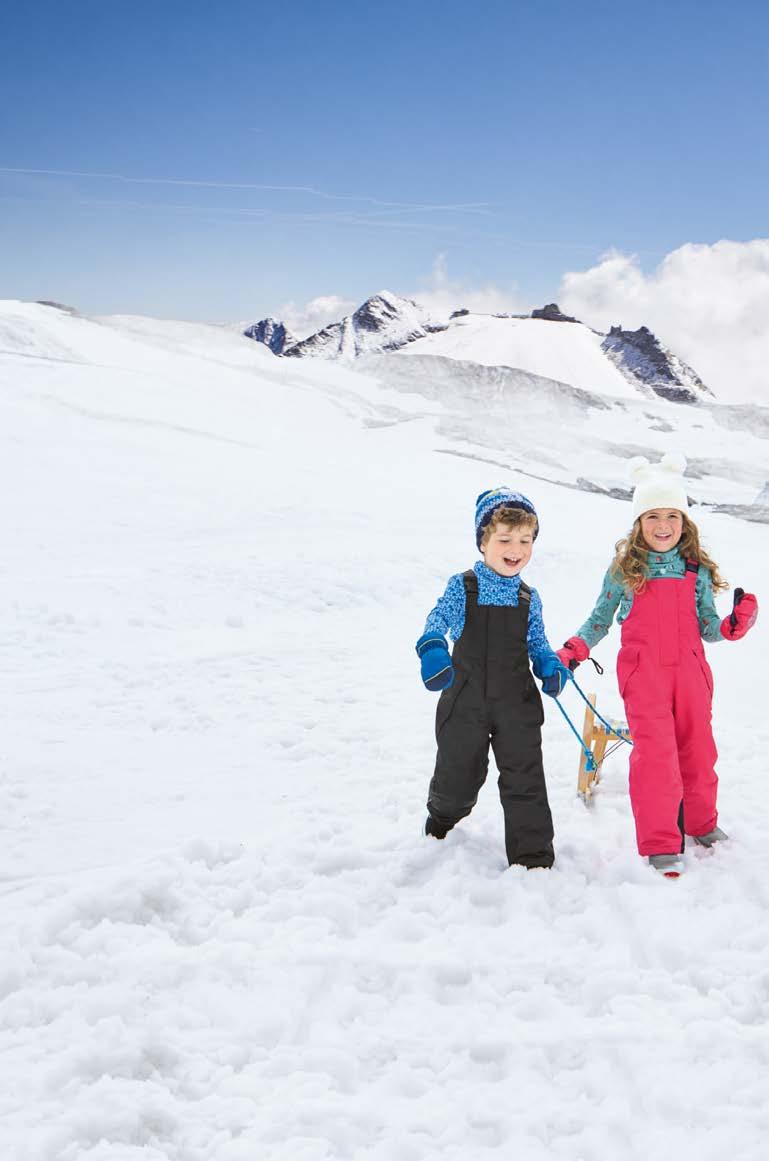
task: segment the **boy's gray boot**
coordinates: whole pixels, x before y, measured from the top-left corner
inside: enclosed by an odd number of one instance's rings
[[[676,854],[660,854],[658,855],[652,855],[648,857],[649,864],[657,871],[666,877],[678,877],[684,870],[684,862],[680,855]]]
[[[693,836],[695,843],[707,848],[712,847],[715,843],[726,840],[730,837],[720,828],[717,826],[712,830],[703,835]]]

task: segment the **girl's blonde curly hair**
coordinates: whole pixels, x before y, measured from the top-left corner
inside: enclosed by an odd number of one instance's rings
[[[635,521],[629,534],[615,544],[616,553],[610,569],[612,574],[635,593],[642,592],[649,574],[649,570],[647,561],[649,550],[644,539],[641,527],[641,517]],[[683,529],[681,539],[677,546],[679,553],[685,560],[693,560],[705,566],[710,573],[714,590],[719,591],[728,588],[728,584],[720,575],[718,567],[701,545],[697,526],[689,518],[686,513],[682,511]]]

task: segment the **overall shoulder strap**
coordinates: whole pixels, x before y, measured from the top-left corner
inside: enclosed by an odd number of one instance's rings
[[[478,579],[473,569],[468,569],[462,574],[465,593],[465,608],[467,617],[475,615],[475,610],[479,610],[478,597]]]
[[[521,579],[519,590],[519,601],[530,603],[531,598],[531,588]]]
[[[686,559],[686,569],[684,579],[688,586],[690,592],[696,601],[696,595],[699,570],[699,564],[697,561]]]

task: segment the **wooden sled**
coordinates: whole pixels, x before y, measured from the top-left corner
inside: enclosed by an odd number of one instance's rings
[[[586,704],[582,736],[584,747],[590,752],[591,758],[583,751],[580,758],[577,793],[586,803],[590,801],[595,786],[600,780],[601,768],[609,741],[618,735],[628,741],[632,740],[628,726],[624,723],[608,718],[611,729],[595,718],[596,693],[587,694],[590,705]]]

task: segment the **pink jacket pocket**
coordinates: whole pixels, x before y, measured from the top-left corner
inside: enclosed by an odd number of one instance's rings
[[[713,696],[714,685],[712,671],[706,658],[703,651],[693,650],[694,654],[697,659],[707,686],[710,695]]]
[[[634,646],[623,646],[618,653],[616,667],[617,678],[620,695],[624,698],[628,682],[630,678],[638,667],[640,655],[638,647]]]

